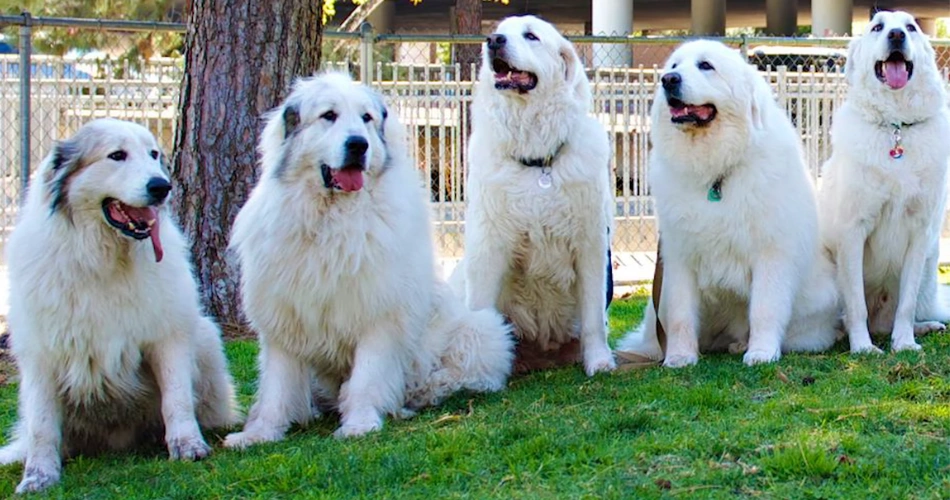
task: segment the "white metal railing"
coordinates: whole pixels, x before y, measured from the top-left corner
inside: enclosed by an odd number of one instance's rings
[[[183,59],[161,58],[137,61],[32,55],[30,76],[25,86],[21,55],[0,55],[0,242],[13,221],[23,179],[24,165],[37,165],[56,139],[70,135],[83,123],[95,117],[110,116],[139,122],[151,128],[165,148],[171,148],[178,120],[178,94],[183,72]],[[465,156],[473,82],[460,78],[465,73],[476,74],[474,68],[440,62],[449,44],[479,42],[479,37],[416,35],[375,35],[364,33],[324,33],[335,45],[323,67],[346,71],[379,89],[408,131],[409,152],[429,185],[438,240],[444,256],[460,255],[464,207]],[[614,153],[611,164],[616,178],[617,231],[613,242],[617,252],[654,249],[653,205],[646,173],[650,110],[659,75],[657,66],[683,39],[672,38],[573,37],[583,59],[588,61],[592,42],[629,44],[636,60],[651,62],[634,68],[588,68],[594,99],[591,112],[610,133]],[[845,96],[846,84],[839,68],[816,71],[780,66],[761,71],[782,107],[787,111],[800,135],[807,162],[816,179],[820,164],[830,155],[829,126],[833,112]],[[751,45],[803,45],[843,47],[847,39],[740,38],[722,39],[746,55]],[[935,42],[945,76],[950,60],[950,40]],[[184,29],[179,25],[139,24],[134,29]],[[55,20],[54,25],[86,26],[62,20]],[[28,142],[29,154],[24,158],[19,151]],[[25,121],[20,109],[31,109]],[[390,52],[385,57],[376,53],[383,48]],[[23,130],[29,131],[24,142]]]

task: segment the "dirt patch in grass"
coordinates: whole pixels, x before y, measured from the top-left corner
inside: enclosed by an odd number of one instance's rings
[[[249,326],[245,324],[224,323],[220,325],[222,336],[225,341],[244,340],[255,340],[257,337],[253,330],[251,330]]]

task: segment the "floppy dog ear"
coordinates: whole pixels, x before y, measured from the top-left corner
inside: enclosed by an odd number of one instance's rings
[[[300,116],[298,106],[291,103],[286,104],[282,115],[284,127],[284,138],[286,139],[296,132],[296,130],[300,122]]]
[[[589,105],[592,98],[589,84],[582,63],[573,46],[569,41],[564,40],[559,51],[560,56],[564,65],[564,77],[567,84],[575,93],[578,99]]]
[[[80,160],[82,156],[78,143],[73,140],[57,142],[51,154],[50,166],[44,180],[46,190],[51,201],[50,208],[52,213],[66,206],[68,182],[72,175],[80,169],[81,165]]]
[[[752,88],[748,88],[749,98],[749,119],[755,130],[761,130],[765,128],[765,121],[764,117],[769,101],[773,99],[771,88],[769,84],[760,76],[753,66],[748,66],[750,87]]]

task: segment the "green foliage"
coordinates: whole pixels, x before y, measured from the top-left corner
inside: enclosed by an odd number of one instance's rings
[[[35,28],[33,38],[34,49],[41,54],[63,55],[74,49],[82,52],[94,50],[105,51],[120,59],[135,61],[140,57],[149,58],[156,56],[173,56],[179,54],[183,42],[181,34],[164,32],[146,33],[126,33],[88,29],[56,28]],[[34,16],[55,17],[70,17],[119,20],[159,21],[181,21],[182,13],[176,9],[182,4],[173,0],[0,0],[0,13],[19,15],[24,9]],[[9,29],[4,32],[10,37],[15,34],[15,30]]]
[[[738,355],[703,356],[698,366],[676,370],[653,368],[587,378],[577,366],[514,378],[504,392],[484,395],[461,394],[407,421],[388,421],[381,432],[351,441],[331,438],[339,417],[329,414],[308,427],[292,429],[285,441],[238,452],[216,447],[214,456],[198,463],[169,463],[160,445],[134,453],[78,458],[66,463],[62,484],[50,492],[56,498],[426,498],[908,498],[945,498],[948,487],[950,401],[950,334],[922,338],[923,351],[873,356],[851,356],[841,343],[829,354],[785,356],[775,365],[746,367]],[[228,343],[227,350],[242,405],[248,406],[255,390],[257,344],[245,341]],[[611,305],[611,339],[639,323],[645,298],[640,295]],[[14,419],[15,385],[0,386],[0,426],[7,430]],[[23,471],[21,465],[0,467],[0,497],[10,496]],[[217,445],[222,435],[210,435],[209,440]]]

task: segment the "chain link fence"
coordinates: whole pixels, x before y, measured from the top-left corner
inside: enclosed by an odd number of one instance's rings
[[[11,34],[18,30],[21,48],[25,40],[36,40],[48,29],[108,32],[119,47],[101,47],[84,55],[58,55],[0,54],[0,244],[14,222],[27,167],[38,165],[55,140],[71,135],[83,122],[106,115],[138,122],[152,130],[166,149],[171,149],[177,120],[179,87],[183,74],[182,57],[128,57],[128,46],[136,47],[136,39],[185,31],[181,24],[0,16],[0,25],[12,46]],[[381,35],[365,24],[359,33],[324,32],[323,67],[345,71],[382,92],[407,129],[412,158],[429,185],[439,247],[444,258],[461,256],[465,204],[464,181],[475,63],[458,61],[459,55],[473,52],[459,49],[483,42],[481,36]],[[585,64],[594,91],[593,113],[609,132],[614,152],[611,164],[615,174],[617,212],[614,251],[619,254],[652,253],[656,247],[652,200],[646,174],[650,108],[662,63],[686,37],[612,37],[570,36]],[[800,134],[807,161],[817,180],[817,169],[830,154],[829,131],[830,118],[847,91],[843,73],[848,39],[734,37],[720,39],[740,52],[766,78]],[[950,65],[950,40],[934,40],[938,62],[946,79]],[[622,67],[609,63],[612,57],[633,63]],[[24,64],[30,65],[30,72],[21,71]]]

